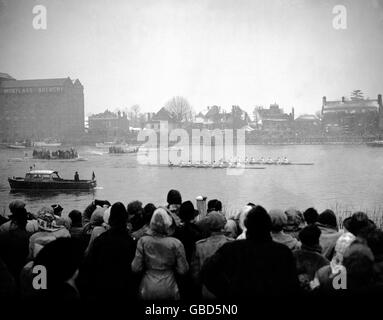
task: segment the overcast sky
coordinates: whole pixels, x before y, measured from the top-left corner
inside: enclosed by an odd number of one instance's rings
[[[372,98],[383,92],[383,1],[377,0],[324,1],[312,0],[133,0],[110,1],[94,0],[85,1],[66,0],[0,0],[0,72],[8,73],[17,79],[54,78],[64,77],[79,78],[84,87],[86,113],[100,112],[107,108],[113,110],[139,104],[143,111],[156,111],[175,95],[185,96],[197,112],[214,103],[228,109],[232,105],[239,105],[249,112],[257,105],[267,106],[275,101],[289,113],[293,105],[297,114],[313,113],[321,108],[321,99],[324,94],[330,99],[338,99],[343,95],[348,96],[353,89],[360,89]],[[32,26],[32,8],[39,3],[47,6],[48,30],[35,30]],[[347,10],[347,30],[333,29],[333,6],[343,4]]]

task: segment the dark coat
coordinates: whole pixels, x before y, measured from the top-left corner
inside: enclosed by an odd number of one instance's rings
[[[202,281],[206,286],[217,298],[233,300],[245,300],[252,296],[271,295],[287,295],[299,292],[299,285],[294,258],[290,249],[284,245],[272,241],[270,236],[270,239],[257,240],[253,239],[239,240],[226,243],[205,263],[202,269],[201,274]]]
[[[28,232],[17,228],[17,229],[12,230],[0,233],[0,257],[6,265],[9,271],[12,275],[16,281],[18,281],[20,272],[25,264],[28,256],[29,248],[29,238],[30,236]]]
[[[320,254],[321,250],[320,246],[318,246],[318,251],[311,247],[308,247],[303,245],[302,249],[292,252],[296,260],[297,271],[301,286],[306,289],[309,289],[309,282],[313,280],[317,271],[324,266],[330,263],[327,259]]]
[[[174,237],[180,240],[183,245],[185,250],[186,258],[189,264],[191,263],[191,259],[195,249],[195,243],[200,240],[203,239],[204,234],[203,233],[199,226],[191,222],[188,222],[184,224],[179,226],[176,230],[173,236]]]
[[[90,251],[85,260],[84,264],[80,269],[79,279],[80,293],[89,299],[100,298],[112,299],[112,297],[123,299],[136,297],[138,284],[138,279],[133,274],[131,270],[131,264],[135,255],[136,243],[131,237],[127,229],[120,230],[110,229],[96,238]]]

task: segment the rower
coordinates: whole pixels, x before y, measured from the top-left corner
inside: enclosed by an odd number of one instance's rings
[[[285,163],[289,163],[289,161],[287,157],[285,155],[283,162],[283,163],[287,164]]]

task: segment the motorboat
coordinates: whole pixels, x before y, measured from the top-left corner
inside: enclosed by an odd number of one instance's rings
[[[49,170],[31,170],[25,174],[25,177],[9,177],[8,181],[12,190],[90,190],[95,188],[97,184],[95,179],[89,180],[84,180],[64,179],[59,176],[57,171]]]

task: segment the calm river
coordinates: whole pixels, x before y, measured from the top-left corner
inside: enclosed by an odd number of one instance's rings
[[[208,199],[219,198],[229,210],[240,207],[248,202],[260,203],[268,209],[294,207],[301,209],[313,206],[320,210],[328,208],[347,210],[367,209],[371,210],[380,209],[383,205],[383,148],[373,148],[362,145],[316,145],[310,146],[297,145],[293,146],[246,146],[246,155],[258,158],[262,156],[275,158],[287,156],[292,162],[314,162],[312,166],[269,166],[264,170],[246,170],[242,175],[227,175],[226,170],[212,169],[153,167],[138,165],[135,154],[117,155],[101,154],[102,150],[90,147],[77,148],[79,154],[88,160],[81,162],[68,162],[8,161],[11,159],[22,158],[25,151],[31,154],[31,150],[0,149],[0,211],[7,210],[9,202],[15,199],[21,199],[27,202],[29,211],[35,211],[43,205],[58,203],[68,211],[73,208],[83,210],[92,199],[107,199],[112,202],[121,201],[125,203],[138,199],[144,203],[151,202],[157,205],[164,204],[168,190],[172,188],[180,190],[184,199],[194,200],[197,195],[206,195]],[[74,172],[78,171],[82,179],[89,179],[94,170],[99,188],[92,193],[10,193],[7,176],[23,176],[33,162],[40,169],[55,169],[64,178],[73,178]]]

